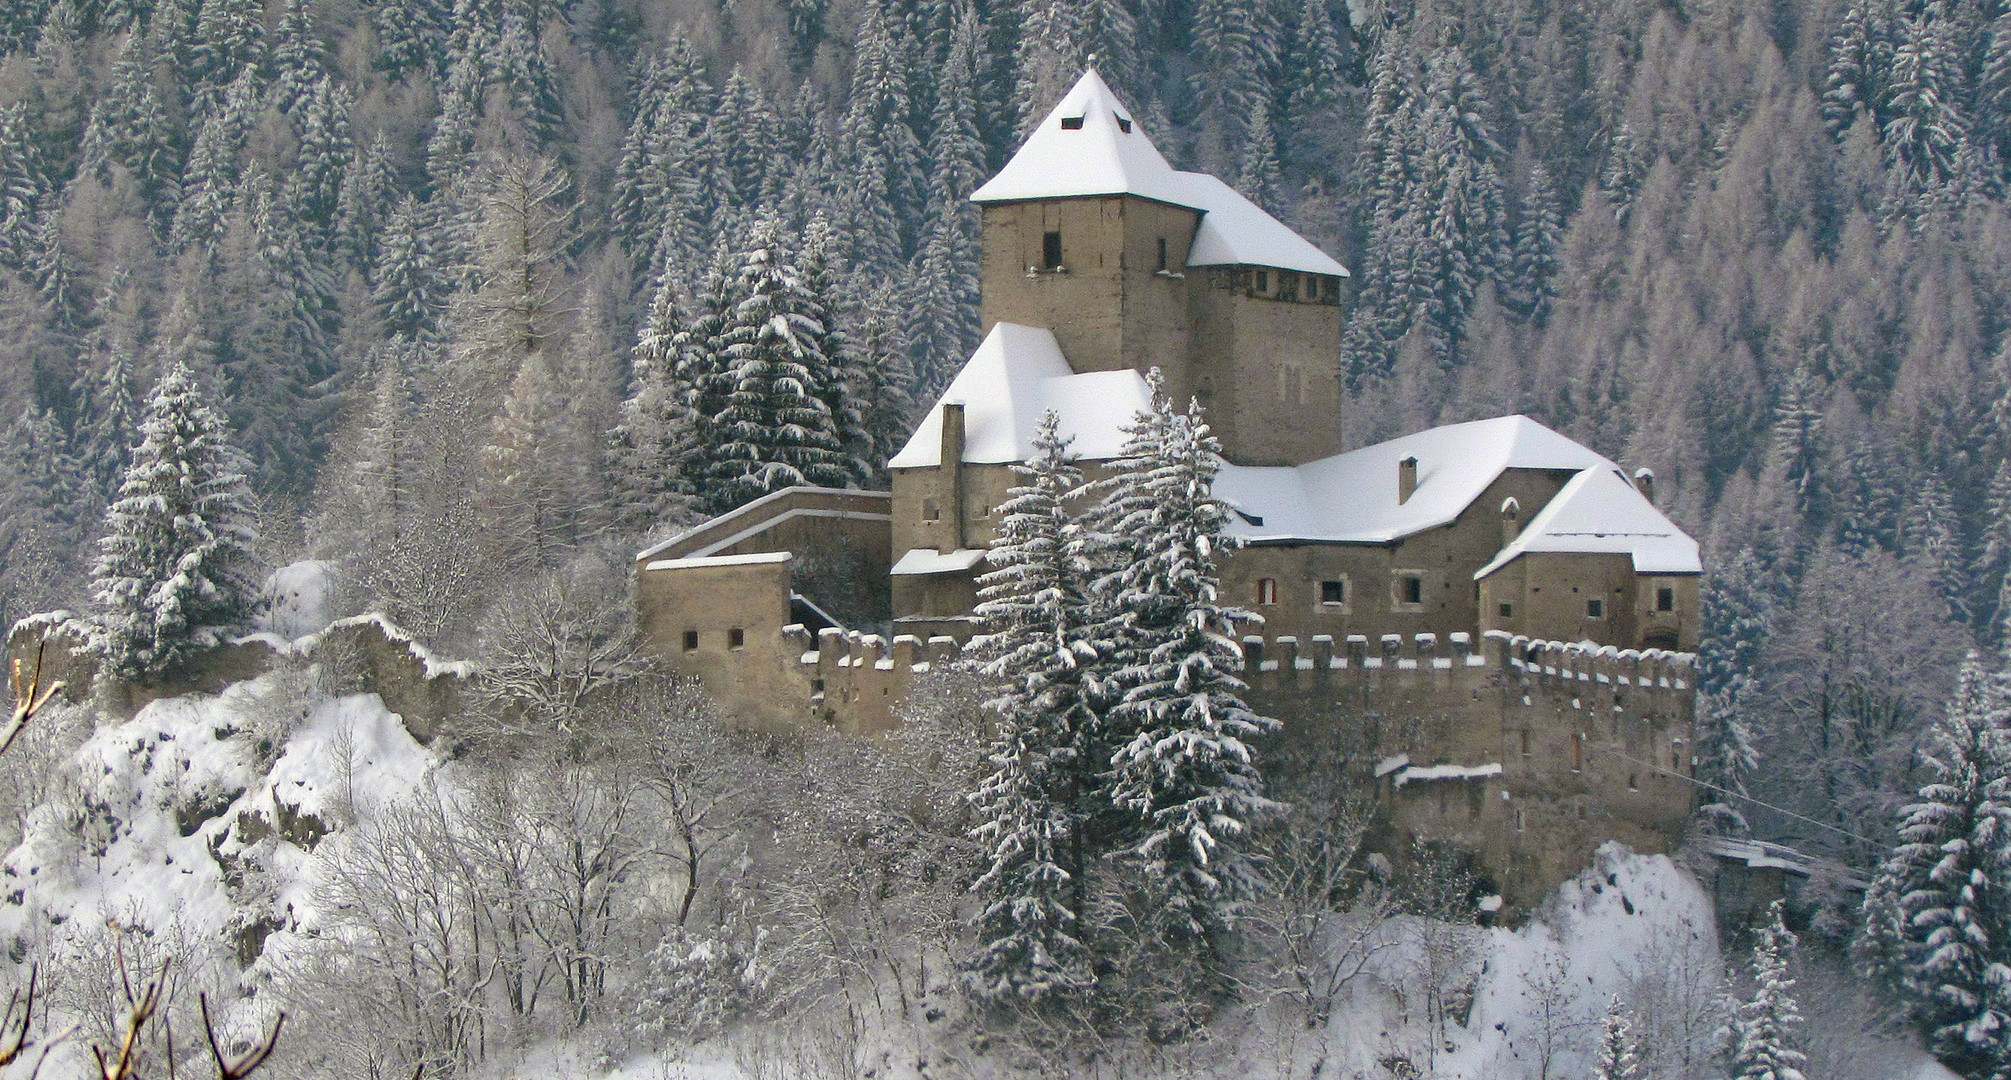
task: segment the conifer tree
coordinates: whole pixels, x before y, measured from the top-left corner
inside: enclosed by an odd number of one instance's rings
[[[976,954],[968,961],[966,978],[982,999],[1039,1001],[1088,989],[1094,982],[1084,917],[1093,840],[1088,834],[1106,753],[1090,680],[1098,658],[1091,633],[1085,537],[1066,506],[1082,479],[1058,430],[1058,416],[1050,410],[1036,427],[1033,458],[1012,467],[1021,480],[1002,507],[1001,532],[987,555],[995,569],[980,577],[980,602],[975,612],[984,635],[973,643],[973,654],[985,657],[981,671],[1000,688],[985,706],[996,718],[985,756],[990,770],[971,797],[978,823],[970,833],[985,849],[988,867],[971,888],[982,897]]]
[[[170,189],[174,175],[172,136],[163,105],[152,80],[151,57],[142,34],[129,32],[110,73],[109,85],[93,104],[82,139],[80,169],[110,184],[114,167],[126,170],[138,186],[140,195],[157,216],[171,208]]]
[[[1802,1023],[1798,1005],[1791,993],[1796,981],[1788,976],[1789,957],[1798,940],[1783,924],[1783,901],[1775,900],[1770,909],[1768,922],[1762,926],[1751,959],[1755,989],[1752,998],[1740,1005],[1730,1025],[1730,1080],[1805,1080],[1806,1055],[1796,1048],[1795,1029]]]
[[[445,308],[440,271],[420,220],[424,209],[409,192],[390,213],[379,244],[377,262],[371,279],[372,299],[389,333],[414,342],[433,342],[439,339],[440,320]]]
[[[1070,0],[1028,0],[1020,6],[1020,31],[1015,45],[1013,98],[1019,109],[1014,138],[1023,140],[1081,72],[1089,48],[1085,46],[1086,29],[1080,4]]]
[[[886,462],[903,446],[913,430],[917,381],[911,364],[908,337],[903,333],[899,296],[892,285],[883,284],[866,296],[855,339],[851,399],[857,403],[861,413],[860,430],[861,445],[853,454],[868,464],[870,475],[884,479]]]
[[[1556,294],[1555,276],[1558,262],[1557,253],[1562,226],[1557,196],[1547,171],[1539,164],[1532,167],[1529,178],[1529,187],[1514,245],[1514,290],[1524,311],[1539,322],[1545,317]]]
[[[1291,32],[1289,49],[1281,70],[1287,80],[1285,91],[1285,113],[1288,131],[1300,132],[1333,109],[1346,85],[1345,57],[1340,33],[1335,26],[1328,0],[1301,0]]]
[[[1964,94],[1962,61],[1940,0],[1928,0],[1917,12],[1901,15],[1886,92],[1887,109],[1883,132],[1887,162],[1899,187],[1910,194],[1928,191],[1956,174],[1956,155],[1966,136],[1966,121],[1958,108]]]
[[[1822,108],[1825,123],[1833,135],[1839,136],[1860,116],[1870,116],[1873,123],[1882,127],[1883,121],[1879,109],[1885,98],[1883,80],[1891,62],[1892,48],[1886,0],[1850,0],[1830,44],[1828,69],[1824,86]]]
[[[256,535],[244,457],[230,442],[222,416],[209,402],[197,377],[185,365],[175,361],[162,373],[140,427],[141,440],[124,475],[117,500],[107,509],[93,580],[93,594],[100,610],[93,631],[94,645],[111,670],[130,678],[158,677],[243,628],[251,615],[257,589],[251,577],[251,546]]]
[[[36,217],[49,182],[32,122],[25,101],[0,108],[0,265],[19,270],[31,265],[35,244]]]
[[[2004,727],[2011,719],[2001,680],[1986,674],[1974,654],[1964,665],[1956,692],[1933,732],[1925,759],[1933,781],[1919,789],[1919,801],[1902,809],[1899,843],[1882,867],[1866,902],[1866,937],[1876,944],[1873,967],[1894,974],[1908,1012],[1939,1057],[1966,1075],[1983,1075],[2011,1049],[2011,969],[2006,952],[2011,945],[2011,785]]]
[[[323,94],[322,86],[330,77],[321,59],[323,47],[314,30],[311,10],[306,0],[287,0],[275,31],[271,49],[271,67],[273,71],[273,104],[283,112],[292,113],[299,104],[311,96]]]
[[[615,521],[638,533],[667,524],[683,523],[695,515],[695,490],[685,469],[696,461],[695,433],[687,406],[680,396],[677,378],[677,349],[682,329],[674,281],[661,280],[633,352],[632,394],[622,403],[619,423],[610,436]]]
[[[1241,161],[1234,186],[1246,197],[1261,207],[1276,210],[1281,204],[1282,177],[1277,147],[1267,105],[1259,103],[1247,119]]]
[[[732,509],[762,495],[794,485],[845,486],[856,473],[843,451],[842,391],[826,349],[829,331],[797,268],[782,249],[779,221],[771,217],[758,224],[747,250],[741,253],[734,286],[735,301],[718,338],[724,401],[712,425],[719,441],[706,473],[716,512]]]
[[[348,115],[352,104],[349,91],[325,75],[312,84],[293,114],[300,140],[293,183],[298,193],[294,200],[297,214],[302,222],[312,227],[317,237],[326,236],[336,216],[342,181],[357,153]]]
[[[1600,1022],[1597,1042],[1594,1048],[1594,1061],[1589,1080],[1630,1080],[1640,1074],[1640,1048],[1633,1030],[1633,1016],[1616,998]]]
[[[1110,641],[1105,661],[1111,705],[1111,800],[1137,823],[1127,855],[1137,860],[1154,895],[1149,938],[1172,950],[1218,949],[1240,903],[1255,886],[1255,873],[1246,849],[1251,830],[1276,809],[1266,796],[1250,740],[1277,729],[1277,721],[1259,716],[1244,704],[1238,629],[1257,620],[1252,613],[1220,603],[1218,558],[1233,545],[1224,528],[1228,509],[1212,495],[1212,483],[1221,466],[1220,449],[1195,406],[1175,413],[1156,370],[1150,376],[1151,406],[1127,426],[1127,443],[1099,488],[1101,499],[1089,522],[1110,547],[1096,556],[1111,568],[1095,581],[1099,637]]]

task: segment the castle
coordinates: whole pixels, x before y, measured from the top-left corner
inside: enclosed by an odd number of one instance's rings
[[[1478,855],[1511,905],[1531,904],[1611,838],[1643,851],[1667,851],[1680,837],[1691,803],[1692,665],[1699,625],[1699,546],[1653,506],[1651,481],[1521,415],[1442,427],[1342,453],[1340,345],[1344,267],[1213,176],[1173,169],[1101,78],[1086,72],[999,173],[972,195],[982,212],[982,343],[890,464],[891,492],[796,488],[775,493],[640,552],[636,564],[639,626],[672,668],[701,680],[740,724],[782,730],[823,722],[856,732],[885,731],[916,676],[953,657],[972,634],[978,577],[1039,417],[1051,410],[1089,472],[1118,453],[1125,423],[1148,402],[1144,371],[1159,367],[1174,401],[1199,400],[1225,451],[1215,492],[1233,512],[1230,529],[1244,544],[1222,561],[1224,598],[1263,615],[1262,635],[1243,642],[1253,704],[1297,731],[1346,727],[1360,759],[1335,762],[1374,782],[1399,833],[1454,841]]]

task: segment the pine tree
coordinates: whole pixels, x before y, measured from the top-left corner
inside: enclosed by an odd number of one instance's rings
[[[1195,405],[1178,414],[1164,395],[1157,369],[1149,377],[1152,406],[1127,426],[1128,442],[1098,490],[1102,493],[1089,527],[1108,538],[1109,550],[1097,554],[1111,568],[1094,583],[1101,637],[1106,637],[1112,737],[1111,802],[1134,815],[1136,831],[1128,847],[1155,895],[1147,933],[1154,942],[1177,951],[1198,947],[1217,951],[1239,905],[1255,886],[1255,873],[1246,850],[1251,829],[1273,812],[1249,740],[1277,729],[1277,721],[1256,715],[1244,703],[1238,628],[1257,620],[1252,613],[1219,603],[1218,557],[1233,545],[1223,530],[1228,510],[1211,494],[1221,452]]]
[[[1942,719],[1935,725],[1925,760],[1933,781],[1919,789],[1919,801],[1901,810],[1900,844],[1882,866],[1866,903],[1866,936],[1884,946],[1883,968],[1895,972],[1910,1015],[1939,1057],[1966,1075],[1983,1075],[2011,1049],[2011,968],[2005,962],[2011,942],[2011,791],[2004,728],[2011,718],[2000,679],[1989,676],[1972,653]]]
[[[1531,168],[1528,191],[1514,246],[1514,291],[1523,310],[1538,323],[1545,318],[1556,293],[1555,277],[1558,263],[1557,251],[1562,229],[1559,205],[1547,171],[1539,164]]]
[[[109,85],[93,104],[82,139],[80,170],[110,184],[114,167],[129,172],[151,210],[158,215],[171,208],[170,190],[173,174],[172,130],[152,78],[150,54],[140,33],[130,33],[111,69]]]
[[[2011,159],[2011,9],[1997,15],[1993,22],[1983,66],[1979,74],[1974,103],[1969,112],[1973,120],[1972,141],[1994,152],[1999,162]]]
[[[1908,515],[1901,554],[1918,567],[1932,582],[1946,604],[1951,621],[1967,622],[1970,616],[1968,569],[1962,556],[1957,520],[1948,486],[1936,470],[1929,468],[1919,485],[1915,502]]]
[[[866,0],[858,41],[850,100],[839,130],[840,152],[855,172],[847,200],[851,205],[847,231],[853,242],[854,263],[865,272],[891,273],[905,262],[913,219],[921,208],[927,180],[921,146],[915,132],[910,80],[903,58],[910,46],[882,0]]]
[[[1106,754],[1088,680],[1097,658],[1089,624],[1089,567],[1082,533],[1066,505],[1082,481],[1052,411],[1036,427],[1033,458],[1012,468],[1021,481],[1001,508],[1002,528],[987,557],[995,569],[979,578],[980,602],[975,612],[984,636],[973,642],[973,655],[986,657],[981,671],[1000,688],[985,706],[997,719],[985,754],[991,770],[970,798],[979,823],[970,833],[986,850],[988,867],[972,887],[984,900],[977,918],[979,944],[966,969],[969,986],[982,999],[1039,1001],[1084,990],[1093,984],[1084,915],[1092,838],[1087,836]]]
[[[1281,204],[1282,177],[1277,147],[1267,105],[1259,103],[1247,119],[1242,156],[1234,187],[1246,197],[1261,207],[1276,210]]]
[[[321,87],[331,79],[321,60],[323,45],[314,32],[312,13],[307,0],[286,0],[271,48],[271,67],[273,71],[273,104],[283,112],[292,113],[302,101],[326,93]]]
[[[1197,0],[1192,13],[1193,57],[1197,70],[1190,80],[1206,130],[1228,145],[1238,145],[1248,136],[1247,124],[1257,108],[1269,109],[1275,102],[1274,86],[1279,31],[1273,6],[1256,0]]]
[[[445,303],[440,293],[445,287],[426,234],[421,225],[422,209],[413,195],[407,193],[389,215],[379,244],[377,263],[371,279],[372,298],[389,333],[414,342],[437,342]]]
[[[100,611],[94,626],[94,645],[111,670],[131,679],[161,676],[245,626],[256,598],[250,550],[255,537],[245,458],[230,442],[222,416],[209,403],[196,376],[178,361],[163,371],[140,427],[141,440],[122,479],[118,500],[107,509],[92,590]]]
[[[1345,58],[1340,31],[1336,28],[1328,0],[1301,0],[1290,38],[1290,49],[1280,70],[1287,80],[1285,113],[1288,131],[1300,132],[1324,117],[1336,106],[1346,85]]]
[[[382,0],[374,6],[373,16],[380,50],[378,65],[391,80],[408,80],[416,76],[438,77],[444,70],[447,11],[435,0]]]
[[[1647,166],[1637,145],[1637,136],[1631,124],[1624,121],[1609,139],[1606,160],[1600,174],[1600,187],[1613,207],[1616,220],[1624,224],[1646,175]]]
[[[1695,775],[1711,794],[1698,812],[1716,827],[1736,833],[1747,825],[1738,803],[1746,793],[1746,779],[1758,765],[1748,713],[1755,708],[1762,679],[1759,668],[1783,600],[1781,584],[1768,552],[1747,546],[1714,572],[1704,592],[1702,617],[1705,644],[1698,663],[1699,719],[1696,732]]]
[[[1887,107],[1883,133],[1887,161],[1901,190],[1917,193],[1930,190],[1956,174],[1956,155],[1966,136],[1966,122],[1958,108],[1963,94],[1963,66],[1939,0],[1928,0],[1916,13],[1901,16],[1886,92]]]
[[[31,264],[35,247],[36,217],[49,183],[35,131],[24,101],[0,108],[0,265],[19,270]]]
[[[1799,1008],[1791,993],[1796,982],[1787,973],[1789,957],[1798,940],[1783,924],[1783,901],[1775,900],[1769,911],[1769,922],[1761,927],[1751,958],[1755,987],[1753,997],[1741,1005],[1730,1026],[1729,1076],[1734,1080],[1807,1080],[1802,1070],[1807,1057],[1795,1047],[1795,1030],[1801,1023]]]
[[[299,194],[295,197],[296,211],[302,221],[313,227],[316,237],[325,236],[336,217],[342,181],[357,153],[348,115],[353,102],[348,90],[325,75],[311,86],[293,114],[300,139],[293,182]]]
[[[805,288],[801,273],[782,249],[779,221],[768,217],[757,226],[748,248],[739,256],[733,303],[718,339],[721,382],[726,386],[723,405],[712,424],[719,440],[706,474],[716,513],[729,510],[768,493],[794,485],[845,486],[855,473],[843,451],[841,390],[825,348],[829,332]]]
[[[887,461],[900,450],[914,429],[917,381],[910,360],[909,339],[903,331],[899,295],[892,285],[884,284],[870,292],[864,302],[854,348],[852,400],[858,403],[861,413],[860,428],[863,444],[853,455],[867,463],[869,476],[885,481]]]
[[[1015,137],[1022,141],[1080,74],[1089,50],[1085,44],[1086,33],[1081,6],[1073,0],[1029,0],[1021,5],[1019,35],[1016,43],[1014,99],[1019,109]]]

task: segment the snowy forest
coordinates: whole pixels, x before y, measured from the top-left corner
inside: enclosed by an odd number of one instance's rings
[[[37,971],[43,1010],[76,1019],[72,1050],[141,1029],[135,988],[154,976],[166,1001],[135,1052],[149,1077],[196,1044],[203,989],[245,1053],[289,1009],[274,1065],[298,1076],[685,1075],[632,1057],[707,1045],[697,1076],[840,1076],[1200,1075],[1259,1045],[1281,1075],[1507,1075],[1505,1039],[1529,1077],[1886,1076],[1870,1046],[1814,1036],[1846,1029],[1918,1041],[1964,1077],[2000,1076],[2011,1049],[2011,672],[2011,4],[1984,0],[486,0],[4,0],[0,26],[0,624],[56,609],[96,613],[108,670],[143,678],[252,625],[277,628],[291,603],[259,582],[297,583],[325,621],[380,613],[428,653],[478,664],[482,699],[451,762],[436,763],[333,662],[285,668],[214,700],[165,703],[124,724],[54,703],[0,757],[8,961]],[[628,619],[628,557],[647,543],[787,485],[870,486],[977,342],[977,188],[1086,65],[1100,71],[1175,165],[1215,173],[1351,267],[1340,368],[1351,447],[1448,422],[1522,412],[1654,478],[1658,502],[1705,545],[1698,827],[1783,842],[1853,868],[1872,890],[1765,923],[1717,952],[1707,906],[1650,859],[1612,866],[1610,880],[1692,930],[1646,968],[1585,970],[1567,944],[1609,940],[1615,898],[1585,890],[1569,927],[1487,954],[1457,859],[1426,850],[1396,869],[1367,852],[1361,795],[1288,758],[1260,783],[1226,765],[1208,780],[1250,854],[1234,939],[1204,911],[1184,955],[1153,913],[1100,911],[1006,856],[1052,822],[1016,821],[974,715],[1047,716],[1054,702],[997,699],[980,670],[944,673],[884,742],[754,740],[718,730],[707,702],[648,674]],[[1373,980],[1419,987],[1350,1052],[1324,1041]],[[1033,530],[1071,481],[1058,452],[1027,466],[1016,521]],[[1205,421],[1167,405],[1146,456],[1206,455]],[[1136,928],[1071,960],[1069,922]],[[1087,832],[1129,797],[1121,785],[1067,811]],[[1448,1033],[1477,1016],[1512,1017],[1478,1042]],[[1259,741],[1227,678],[1216,701]],[[1043,1007],[1097,982],[1093,1009]],[[1854,972],[1895,993],[1865,1003]]]

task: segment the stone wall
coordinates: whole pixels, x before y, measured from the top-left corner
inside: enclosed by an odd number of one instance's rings
[[[192,693],[218,694],[229,685],[261,676],[284,658],[339,663],[355,676],[364,692],[377,693],[389,710],[398,714],[417,741],[428,743],[464,708],[475,668],[466,662],[441,661],[405,632],[380,616],[366,615],[337,621],[324,630],[291,642],[266,634],[250,635],[202,653],[172,677],[150,682],[134,682],[100,675],[98,662],[85,647],[80,624],[66,612],[22,620],[9,633],[8,655],[32,671],[38,653],[42,659],[45,685],[58,678],[65,683],[64,698],[75,703],[94,703],[109,716],[130,717],[152,701]]]

